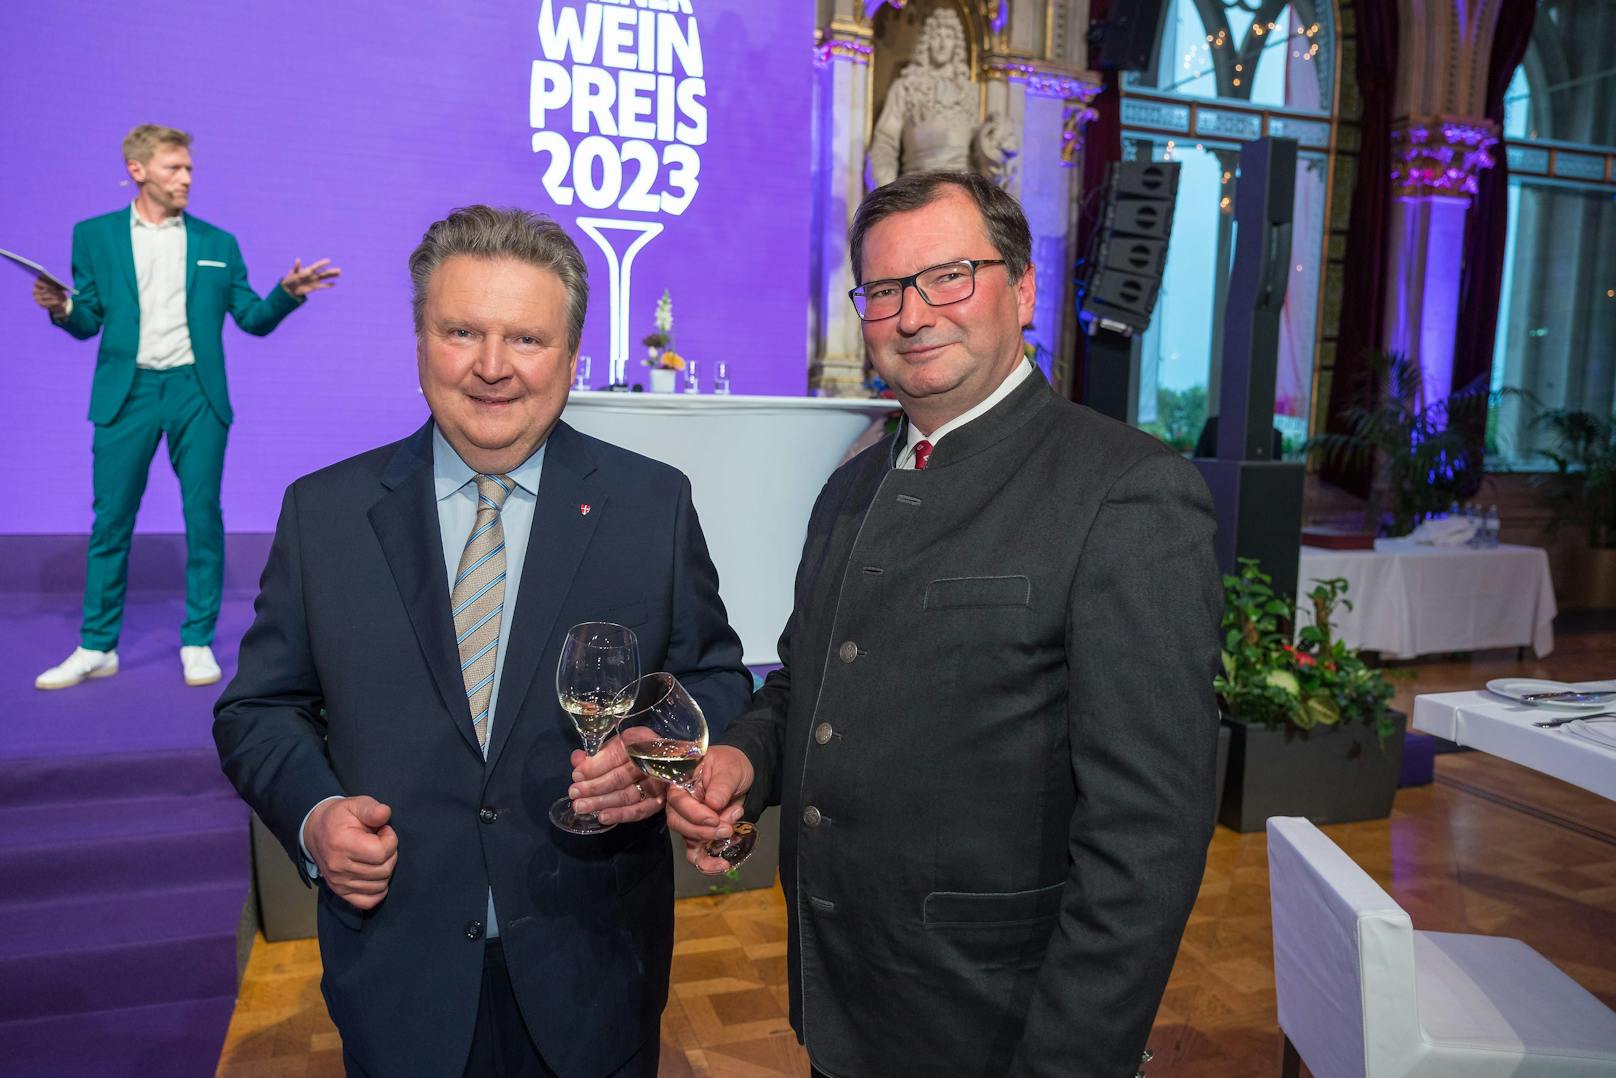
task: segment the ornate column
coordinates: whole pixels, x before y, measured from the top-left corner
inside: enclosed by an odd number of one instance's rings
[[[1422,369],[1425,401],[1439,400],[1451,392],[1466,217],[1479,173],[1494,164],[1490,153],[1500,134],[1484,116],[1486,69],[1500,0],[1399,0],[1399,67],[1394,106],[1392,199],[1389,216],[1385,349],[1410,356]]]
[[[1013,54],[985,56],[983,63],[987,115],[1001,118],[1010,150],[1001,182],[1022,203],[1031,229],[1038,287],[1033,326],[1026,335],[1029,343],[1048,353],[1049,374],[1058,380],[1061,372],[1052,365],[1070,355],[1076,326],[1071,310],[1080,173],[1078,168],[1083,127],[1095,114],[1089,103],[1102,91],[1100,75],[1051,61]]]
[[[811,144],[813,203],[811,208],[809,390],[827,396],[864,396],[864,345],[858,321],[846,294],[854,285],[847,255],[850,219],[863,193],[864,140],[868,122],[869,64],[872,51],[870,26],[855,19],[848,0],[838,0],[836,6],[850,9],[836,14],[816,33],[813,132]]]
[[[1426,120],[1399,122],[1392,134],[1393,167],[1386,305],[1386,349],[1416,358],[1421,368],[1424,402],[1442,400],[1452,391],[1453,354],[1466,218],[1479,173],[1493,164],[1490,151],[1499,139],[1492,123],[1437,117]]]

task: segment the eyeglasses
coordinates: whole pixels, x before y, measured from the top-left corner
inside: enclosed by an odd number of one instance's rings
[[[1006,264],[1003,259],[962,259],[929,267],[907,277],[867,282],[851,290],[848,294],[861,320],[874,321],[892,317],[900,313],[907,289],[912,285],[926,305],[938,307],[966,300],[974,294],[976,273],[980,267]]]

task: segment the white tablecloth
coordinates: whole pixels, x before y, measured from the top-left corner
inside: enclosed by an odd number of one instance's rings
[[[572,394],[564,413],[566,421],[583,432],[675,466],[690,478],[695,506],[720,580],[720,590],[732,626],[742,639],[744,660],[754,665],[778,662],[776,643],[792,608],[792,588],[812,505],[826,479],[863,432],[898,406],[892,400],[586,392]]]
[[[1346,594],[1354,609],[1336,611],[1336,633],[1352,647],[1378,651],[1388,657],[1406,658],[1435,653],[1530,645],[1539,658],[1553,652],[1552,622],[1557,612],[1546,552],[1540,548],[1509,545],[1487,548],[1423,546],[1404,539],[1380,539],[1372,551],[1338,551],[1303,546],[1300,559],[1298,629],[1313,619],[1305,595],[1315,580],[1342,577],[1350,583]]]
[[[1536,727],[1532,723],[1575,715],[1569,710],[1541,708],[1506,700],[1484,690],[1416,695],[1412,723],[1414,728],[1492,754],[1616,800],[1616,751],[1572,735],[1565,728],[1549,729]],[[1586,688],[1612,688],[1613,682],[1586,683]]]

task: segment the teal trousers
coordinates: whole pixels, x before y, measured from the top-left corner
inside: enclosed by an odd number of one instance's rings
[[[162,371],[139,370],[128,398],[112,422],[95,425],[93,440],[94,521],[88,551],[81,643],[84,648],[105,651],[116,647],[120,634],[127,581],[129,548],[151,464],[160,440],[166,440],[170,462],[180,484],[187,545],[186,578],[186,616],[180,633],[182,645],[208,645],[212,642],[221,602],[224,550],[220,491],[228,427],[207,404],[192,365]]]

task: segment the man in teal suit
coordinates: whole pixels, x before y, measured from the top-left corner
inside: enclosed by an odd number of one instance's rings
[[[135,128],[122,142],[126,167],[139,192],[131,207],[80,222],[74,227],[72,247],[73,296],[43,278],[36,280],[33,295],[55,323],[80,340],[102,334],[92,386],[94,524],[90,540],[80,645],[66,660],[35,679],[39,689],[57,689],[116,673],[130,540],[158,440],[166,439],[170,461],[180,482],[188,548],[186,617],[181,630],[181,666],[188,685],[218,682],[221,673],[210,647],[220,606],[224,540],[220,501],[223,458],[232,414],[226,387],[221,331],[227,311],[248,334],[267,335],[314,290],[330,287],[340,272],[323,260],[303,268],[301,261],[261,299],[253,290],[235,237],[186,213],[192,177],[189,133],[148,123]]]

